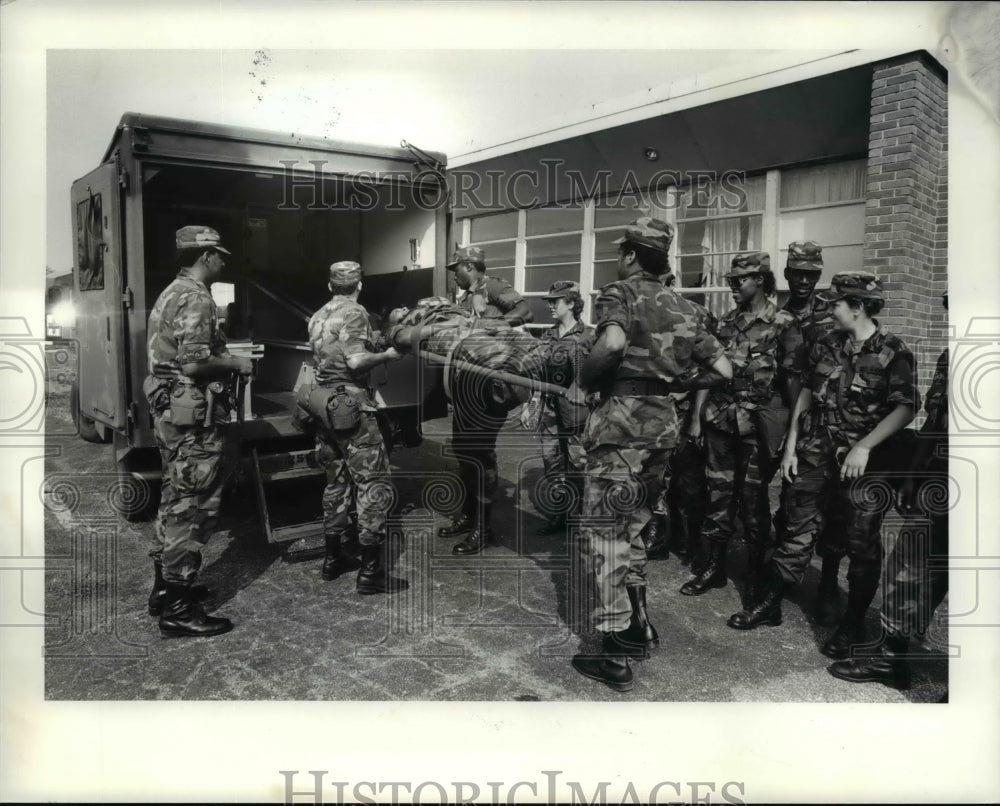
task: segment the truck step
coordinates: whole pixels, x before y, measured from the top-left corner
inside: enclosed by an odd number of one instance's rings
[[[323,519],[316,511],[319,500],[315,485],[310,485],[301,493],[313,496],[306,505],[299,507],[290,495],[287,484],[275,487],[276,483],[309,479],[318,480],[325,476],[324,470],[316,466],[313,449],[266,454],[261,454],[255,446],[251,451],[253,481],[261,529],[269,545],[281,547],[284,560],[293,562],[315,558],[324,554]],[[293,522],[277,523],[281,515],[301,518]]]

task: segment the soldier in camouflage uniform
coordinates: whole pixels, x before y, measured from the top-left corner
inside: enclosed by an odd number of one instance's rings
[[[634,683],[628,657],[644,658],[659,639],[646,614],[646,555],[640,532],[651,517],[651,508],[660,495],[669,456],[678,443],[679,425],[671,391],[683,391],[688,384],[730,377],[732,369],[720,343],[707,331],[701,312],[662,283],[674,230],[668,223],[644,217],[626,227],[624,236],[619,239],[618,280],[603,287],[596,302],[598,338],[582,367],[581,387],[601,393],[601,402],[588,419],[584,437],[586,459],[582,536],[591,562],[596,589],[595,626],[602,636],[601,653],[575,655],[572,666],[584,675],[619,691],[629,691]]]
[[[747,547],[748,583],[760,575],[771,518],[766,479],[771,477],[769,451],[759,414],[769,406],[775,391],[775,376],[787,350],[794,347],[786,334],[795,320],[789,312],[778,309],[768,298],[776,288],[768,254],[761,251],[734,256],[728,278],[737,307],[721,318],[716,333],[733,367],[732,382],[714,389],[698,391],[694,405],[692,435],[698,437],[704,428],[709,505],[703,533],[709,552],[702,570],[680,588],[683,595],[699,595],[726,584],[726,555],[729,542],[735,531],[737,512],[743,525]]]
[[[910,639],[924,637],[934,613],[948,592],[947,560],[949,552],[948,517],[948,349],[938,359],[932,381],[925,400],[926,419],[920,430],[909,476],[897,495],[897,508],[904,518],[930,521],[926,542],[919,530],[903,528],[886,564],[885,593],[881,621],[883,635],[876,655],[839,661],[828,667],[831,675],[849,682],[878,682],[898,688],[909,688],[911,673],[908,658]],[[947,309],[947,291],[943,301]]]
[[[376,353],[373,346],[373,333],[366,310],[356,301],[361,289],[361,266],[351,260],[333,263],[329,270],[330,301],[312,316],[307,327],[315,361],[315,382],[313,388],[300,393],[317,423],[317,457],[328,478],[323,495],[324,528],[326,552],[321,574],[325,581],[357,568],[356,589],[359,594],[393,593],[408,588],[408,582],[390,575],[386,529],[387,511],[384,503],[391,498],[389,465],[385,444],[378,424],[369,374],[374,367],[402,358],[393,346]],[[351,513],[355,508],[361,557],[360,564],[346,547],[351,539]]]
[[[864,479],[871,452],[911,422],[916,404],[914,357],[898,337],[880,330],[875,316],[885,303],[882,282],[873,274],[859,272],[834,275],[830,291],[822,294],[836,322],[836,330],[819,339],[809,351],[809,371],[792,414],[780,471],[791,487],[786,502],[787,525],[784,536],[768,566],[766,578],[752,606],[730,617],[728,625],[742,630],[781,623],[781,601],[786,591],[800,582],[808,568],[817,536],[821,533],[831,506],[839,506],[844,514],[843,525],[850,564],[848,605],[837,629],[821,650],[830,657],[843,658],[861,637],[865,615],[878,587],[883,551],[880,536],[882,512],[864,500]]]
[[[681,562],[686,563],[693,557],[700,554],[701,530],[708,504],[708,491],[705,473],[704,453],[698,440],[691,438],[692,415],[695,391],[671,393],[680,425],[679,444],[670,457],[662,493],[654,508],[653,516],[642,532],[648,559],[666,558],[672,550]],[[705,307],[688,299],[704,318],[707,330],[715,336],[718,323],[714,315]],[[664,280],[666,287],[673,287],[676,277],[671,271]]]
[[[148,321],[148,364],[150,373],[142,386],[147,399],[163,467],[162,493],[152,546],[155,580],[149,603],[150,614],[159,616],[159,630],[164,637],[211,636],[228,632],[233,626],[229,619],[208,616],[196,602],[207,594],[205,587],[194,584],[202,561],[201,549],[211,535],[218,513],[224,479],[225,427],[229,419],[229,405],[221,398],[214,400],[215,384],[237,372],[248,376],[252,371],[251,360],[229,355],[209,286],[220,277],[228,250],[222,248],[217,230],[202,226],[186,226],[176,232],[178,275],[157,298]]]
[[[797,399],[810,348],[818,339],[834,330],[835,324],[829,306],[818,299],[815,290],[823,268],[822,247],[813,241],[797,242],[789,244],[787,261],[784,274],[789,287],[789,297],[784,308],[795,316],[798,322],[799,339],[796,349],[789,352],[779,372],[789,391],[789,407]],[[846,532],[838,525],[841,514],[840,507],[834,506],[826,513],[826,526],[817,541],[816,552],[822,559],[822,570],[815,612],[817,624],[832,626],[839,621],[841,610],[838,576],[841,561],[846,554],[846,546],[836,537]],[[784,527],[784,501],[788,494],[788,484],[783,482],[781,504],[774,520],[776,533],[780,536]]]
[[[491,524],[493,501],[498,482],[495,448],[497,435],[505,422],[507,414],[501,410],[490,410],[485,401],[483,406],[456,405],[453,410],[452,430],[452,448],[459,465],[459,474],[466,492],[465,509],[453,523],[438,530],[440,538],[467,536],[453,547],[453,555],[464,556],[480,553],[493,539]],[[474,325],[488,327],[507,326],[514,327],[531,321],[532,317],[527,302],[503,279],[486,276],[485,255],[479,247],[458,247],[446,269],[455,272],[456,285],[467,292],[456,305],[472,316]],[[481,377],[468,373],[457,373],[453,397],[468,402],[480,399],[484,393],[484,383]]]
[[[522,424],[527,428],[536,428],[540,438],[544,471],[550,498],[560,498],[559,488],[569,483],[576,491],[575,500],[582,501],[582,478],[584,455],[581,439],[588,413],[587,407],[559,395],[544,393],[537,396],[536,423],[532,424],[532,407],[525,406],[522,411]],[[583,299],[577,282],[560,281],[553,284],[545,298],[558,322],[540,335],[539,348],[529,359],[533,375],[543,381],[568,388],[578,376],[580,366],[594,339],[594,330],[579,320],[583,310]],[[553,500],[548,520],[536,532],[540,537],[563,531],[568,514],[565,507],[557,511],[557,502]]]
[[[456,247],[451,263],[446,264],[447,270],[454,271],[456,285],[466,293],[456,304],[477,318],[506,320],[512,327],[531,322],[532,316],[528,304],[505,279],[486,275],[485,255],[481,247]]]

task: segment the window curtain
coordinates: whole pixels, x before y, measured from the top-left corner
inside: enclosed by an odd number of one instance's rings
[[[779,207],[785,208],[834,203],[866,198],[867,160],[858,160],[814,167],[793,169],[782,172],[781,179]]]

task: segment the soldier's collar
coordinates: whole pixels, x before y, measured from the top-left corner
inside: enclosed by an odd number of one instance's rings
[[[185,267],[178,270],[177,279],[183,279],[191,281],[203,289],[207,291],[208,287],[204,282],[193,276],[187,267]]]

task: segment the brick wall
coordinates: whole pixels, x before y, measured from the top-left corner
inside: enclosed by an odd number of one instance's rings
[[[926,53],[916,53],[873,64],[864,260],[864,266],[884,279],[888,302],[879,322],[902,338],[917,354],[920,391],[926,391],[947,320],[940,298],[947,284],[947,78],[941,66]]]

